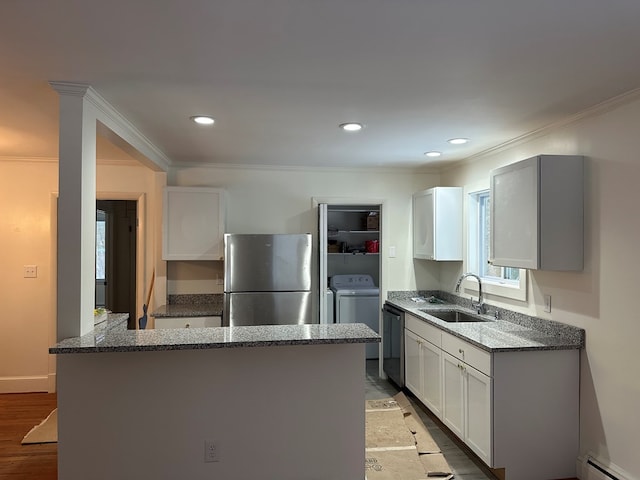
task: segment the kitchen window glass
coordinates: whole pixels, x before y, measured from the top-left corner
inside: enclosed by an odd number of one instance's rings
[[[486,293],[521,300],[526,300],[526,269],[502,267],[489,264],[490,240],[491,233],[490,228],[490,190],[482,190],[470,193],[468,207],[469,218],[468,227],[468,247],[467,270],[477,274],[482,278]],[[465,285],[465,289],[474,289],[473,281]]]

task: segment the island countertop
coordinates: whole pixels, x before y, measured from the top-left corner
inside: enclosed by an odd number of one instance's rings
[[[227,327],[193,328],[149,330],[129,330],[122,328],[111,328],[107,330],[95,330],[81,337],[76,337],[63,340],[49,349],[49,353],[55,354],[116,352],[157,351],[252,347],[361,343],[380,343],[380,336],[364,324],[332,324],[326,325],[312,324],[310,325],[274,325]]]

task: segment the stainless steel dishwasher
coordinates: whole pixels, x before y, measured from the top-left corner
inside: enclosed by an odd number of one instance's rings
[[[385,302],[383,309],[383,333],[382,337],[383,355],[383,370],[389,379],[393,381],[399,387],[404,387],[404,312],[401,310]]]

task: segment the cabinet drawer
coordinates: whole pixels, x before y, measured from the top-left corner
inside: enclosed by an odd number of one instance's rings
[[[221,316],[205,316],[203,317],[163,317],[155,318],[155,329],[188,328],[221,327]]]
[[[410,314],[405,314],[405,328],[410,330],[415,334],[441,348],[441,336],[443,332],[438,328]]]
[[[459,338],[442,331],[442,349],[457,358],[465,362],[486,375],[491,376],[491,354]]]

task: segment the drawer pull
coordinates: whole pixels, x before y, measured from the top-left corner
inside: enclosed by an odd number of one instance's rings
[[[188,322],[185,326],[185,328],[190,328],[190,324]]]

